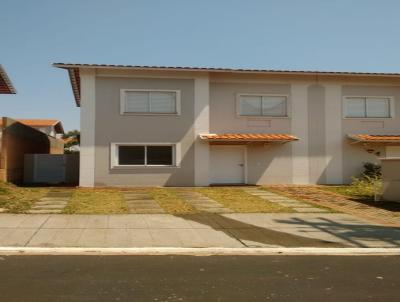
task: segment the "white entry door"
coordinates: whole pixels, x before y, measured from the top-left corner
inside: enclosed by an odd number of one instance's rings
[[[245,146],[229,146],[215,145],[210,147],[210,180],[211,184],[241,184],[245,183]]]

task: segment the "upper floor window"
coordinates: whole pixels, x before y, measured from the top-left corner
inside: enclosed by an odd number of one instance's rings
[[[134,90],[126,89],[121,91],[121,114],[127,113],[140,114],[179,114],[180,98],[180,92],[173,90],[150,90],[136,89]]]
[[[344,107],[344,116],[347,118],[391,118],[391,97],[346,97]]]
[[[246,95],[244,94],[239,96],[239,115],[244,116],[255,116],[278,117],[287,117],[287,96],[259,95]]]

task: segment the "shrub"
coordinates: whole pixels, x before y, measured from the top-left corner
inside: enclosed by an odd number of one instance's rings
[[[366,163],[364,163],[363,168],[364,166],[364,171],[362,175],[363,179],[364,177],[375,178],[380,178],[381,176],[381,166],[377,164],[368,162]]]
[[[366,198],[372,199],[377,195],[381,194],[382,182],[381,177],[379,176],[368,176],[367,174],[363,174],[363,176],[359,178],[353,178],[352,181],[351,185],[348,189],[352,191],[352,195],[354,195]]]

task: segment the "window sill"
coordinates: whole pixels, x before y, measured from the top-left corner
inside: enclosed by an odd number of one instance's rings
[[[276,116],[263,116],[241,115],[237,115],[237,118],[250,118],[262,120],[279,119],[290,119],[290,117],[288,116],[284,116],[280,117]]]
[[[112,165],[111,170],[136,170],[141,169],[139,170],[154,169],[174,169],[182,167],[180,166],[165,166],[159,165],[161,166],[113,166]]]
[[[179,116],[182,114],[178,113],[120,113],[120,115],[125,116]]]
[[[393,117],[344,117],[341,119],[346,120],[356,120],[369,121],[386,120],[390,120],[395,118]]]

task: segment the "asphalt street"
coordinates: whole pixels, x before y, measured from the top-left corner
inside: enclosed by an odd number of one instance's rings
[[[230,301],[339,301],[343,302],[348,301],[400,301],[400,257],[396,256],[213,256],[206,257],[185,256],[0,256],[0,302],[27,301]]]

